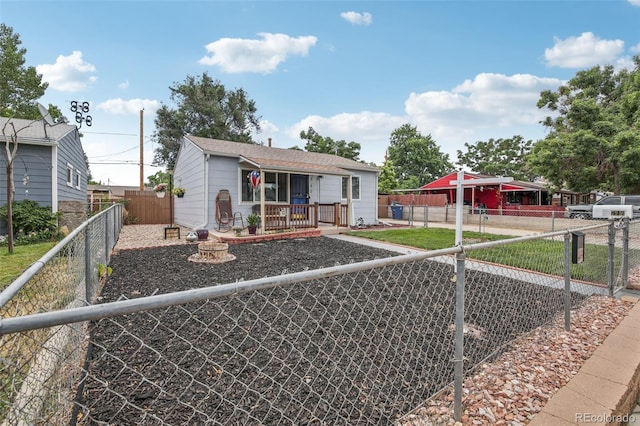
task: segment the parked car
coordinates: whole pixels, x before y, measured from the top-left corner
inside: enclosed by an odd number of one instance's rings
[[[584,219],[606,219],[614,217],[623,217],[636,218],[640,217],[640,195],[617,195],[605,197],[593,204],[571,205],[566,207],[565,212],[565,217],[569,218]]]

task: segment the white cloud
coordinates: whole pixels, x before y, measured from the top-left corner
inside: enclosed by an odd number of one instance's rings
[[[81,51],[74,51],[71,55],[67,56],[59,55],[56,60],[56,64],[42,64],[36,66],[37,72],[43,76],[43,80],[49,83],[51,88],[64,92],[77,92],[85,89],[98,79],[93,73],[97,70],[95,66],[83,60]]]
[[[118,88],[124,90],[128,89],[130,85],[129,81],[128,80],[124,82],[118,84]]]
[[[545,50],[545,59],[548,65],[566,68],[581,68],[613,63],[619,55],[623,52],[624,46],[624,41],[620,40],[603,40],[597,37],[592,32],[586,32],[577,37],[570,37],[564,40],[556,38],[554,46]]]
[[[276,70],[279,64],[283,62],[291,55],[306,56],[311,48],[316,44],[317,38],[313,36],[303,36],[295,38],[284,34],[259,33],[260,39],[223,38],[205,45],[208,54],[199,60],[199,64],[219,66],[224,71],[230,73],[253,72],[267,74]]]
[[[399,117],[384,113],[364,111],[357,113],[343,113],[328,117],[323,117],[315,115],[309,116],[296,123],[285,131],[288,137],[296,142],[291,144],[303,147],[305,142],[299,138],[300,131],[307,131],[310,126],[323,137],[329,137],[336,141],[344,140],[348,143],[354,141],[361,144],[360,159],[369,162],[374,162],[378,164],[382,164],[385,152],[389,144],[389,139],[391,132],[409,120],[405,117]]]
[[[118,98],[108,100],[97,105],[97,109],[112,114],[130,114],[134,113],[138,114],[141,109],[143,109],[147,112],[155,112],[160,106],[160,102],[155,100],[143,99],[135,99],[125,100]]]
[[[406,117],[377,112],[342,113],[327,117],[313,115],[305,118],[286,129],[285,135],[292,143],[285,145],[277,136],[278,147],[305,146],[299,135],[300,131],[313,127],[320,135],[336,140],[355,141],[361,144],[361,160],[382,165],[392,131],[406,123],[416,126],[423,136],[430,135],[443,152],[450,155],[452,161],[456,161],[456,150],[464,150],[464,144],[492,138],[505,138],[520,135],[524,138],[535,140],[544,137],[545,128],[539,122],[552,112],[539,109],[536,105],[543,90],[556,90],[564,81],[553,78],[544,78],[526,74],[507,75],[483,73],[471,80],[467,80],[449,91],[434,91],[410,94],[405,102]]]
[[[628,0],[630,4],[634,5],[635,6],[640,6],[640,0]]]
[[[636,54],[640,53],[640,43],[639,43],[635,45],[630,47],[629,49],[631,53]],[[640,3],[640,0],[637,1]]]
[[[351,11],[347,12],[340,13],[341,18],[355,25],[362,25],[369,26],[372,22],[372,15],[367,12],[362,13]]]
[[[450,91],[411,93],[405,103],[405,108],[413,123],[423,135],[430,134],[439,146],[454,159],[456,149],[463,149],[464,143],[473,143],[479,140],[520,135],[527,139],[534,139],[543,132],[543,127],[539,122],[551,112],[540,109],[536,105],[542,90],[556,90],[564,82],[558,79],[539,77],[527,74],[519,74],[508,76],[500,74],[483,73],[478,75],[472,80],[467,80]]]

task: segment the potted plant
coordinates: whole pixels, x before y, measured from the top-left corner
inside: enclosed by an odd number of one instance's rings
[[[255,235],[256,233],[257,227],[260,221],[260,216],[254,212],[247,216],[247,218],[248,230],[249,234]]]
[[[157,197],[160,198],[164,197],[168,186],[166,183],[160,183],[154,187],[154,191],[155,191]]]
[[[181,198],[184,196],[185,192],[185,188],[181,187],[175,187],[172,191],[174,195],[175,195],[179,198]]]

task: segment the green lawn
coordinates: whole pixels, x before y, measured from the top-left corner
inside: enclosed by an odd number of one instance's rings
[[[504,245],[493,248],[468,251],[466,257],[504,265],[560,276],[564,276],[564,242],[560,240],[538,239]],[[347,233],[349,235],[429,250],[434,250],[452,247],[455,241],[455,230],[443,228],[405,228],[379,231],[357,231]],[[585,262],[581,264],[571,264],[571,278],[606,284],[607,280],[608,247],[604,245],[585,244]],[[515,238],[511,236],[464,231],[463,236],[464,244],[469,244]],[[620,250],[616,249],[615,254],[616,265],[620,265]]]
[[[39,259],[54,246],[57,242],[46,242],[36,244],[20,245],[14,246],[14,253],[10,255],[6,246],[0,247],[0,289],[4,288],[22,273],[26,269],[32,264]]]
[[[443,228],[403,228],[378,231],[362,231],[348,232],[347,235],[349,235],[398,244],[414,247],[426,250],[435,250],[453,247],[455,242],[455,230]],[[512,236],[481,233],[469,231],[465,231],[463,234],[464,243],[492,241],[513,238]]]

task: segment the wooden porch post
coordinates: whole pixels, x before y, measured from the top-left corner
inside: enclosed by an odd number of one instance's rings
[[[314,216],[313,226],[316,228],[318,228],[319,220],[319,203],[317,202],[316,202],[313,204]]]
[[[265,202],[265,175],[264,171],[260,168],[260,210],[261,232],[264,234],[266,227]]]

